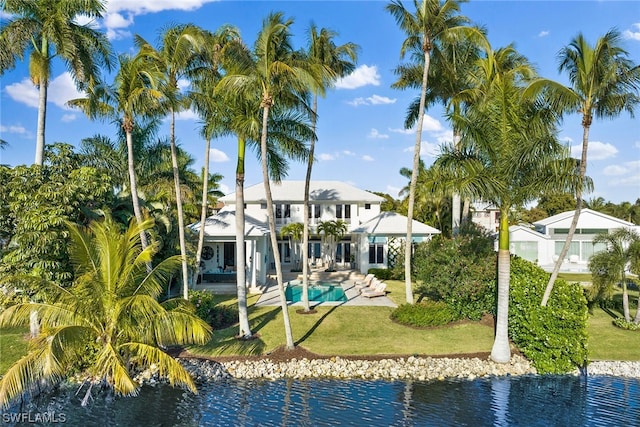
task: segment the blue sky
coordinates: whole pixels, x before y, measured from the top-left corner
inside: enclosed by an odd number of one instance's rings
[[[343,80],[319,102],[317,159],[312,178],[345,181],[364,189],[389,193],[395,197],[407,182],[399,173],[400,168],[411,166],[415,133],[402,128],[406,109],[416,93],[390,89],[395,77],[392,71],[400,61],[399,51],[403,36],[382,1],[293,1],[113,0],[108,2],[106,18],[95,24],[108,34],[116,52],[134,52],[132,34],[139,34],[155,44],[161,29],[171,24],[190,22],[210,30],[229,23],[238,27],[247,44],[252,45],[265,17],[272,11],[281,11],[296,21],[292,29],[297,47],[304,47],[310,22],[339,32],[338,43],[353,42],[360,46],[358,69]],[[537,68],[540,75],[567,83],[557,70],[556,53],[581,31],[591,44],[613,26],[623,34],[625,48],[635,63],[640,63],[640,1],[503,1],[474,0],[462,5],[462,12],[475,23],[485,26],[494,49],[513,43]],[[595,181],[595,191],[585,198],[602,197],[613,202],[634,201],[640,197],[640,122],[624,114],[616,120],[594,121],[590,135],[588,173]],[[0,154],[0,164],[32,164],[34,156],[37,112],[37,91],[28,80],[28,67],[25,61],[3,76],[0,89],[0,137],[10,143]],[[100,134],[116,136],[113,124],[89,121],[82,113],[65,107],[65,101],[79,96],[61,63],[55,62],[50,86],[46,134],[47,143],[60,141],[77,145],[82,138]],[[440,143],[451,140],[451,131],[438,106],[428,110],[422,137],[422,158],[431,165]],[[233,192],[236,149],[235,139],[213,140],[210,170],[223,175],[222,189]],[[202,167],[204,144],[198,133],[200,125],[196,116],[187,113],[182,115],[176,130],[179,144],[196,158],[196,168]],[[572,147],[573,156],[578,157],[582,133],[579,116],[566,116],[559,137]],[[260,165],[252,154],[247,163],[246,185],[261,183]],[[303,180],[306,165],[292,162],[288,178]]]

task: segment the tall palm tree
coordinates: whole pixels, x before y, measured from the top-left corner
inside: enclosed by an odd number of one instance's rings
[[[319,33],[315,25],[311,25],[309,32],[309,40],[306,54],[306,58],[316,76],[316,83],[312,89],[313,93],[313,99],[312,132],[316,134],[318,96],[324,96],[326,90],[334,85],[337,79],[345,76],[354,70],[357,59],[358,46],[352,42],[337,46],[333,40],[338,34],[328,29],[322,28]],[[302,271],[303,277],[302,303],[304,312],[310,310],[308,295],[308,267],[309,225],[309,199],[311,175],[314,157],[316,138],[312,136],[306,172],[303,207]]]
[[[292,103],[299,107],[299,99],[294,93],[293,99],[281,96],[277,105],[265,113],[261,103],[265,88],[271,86],[266,76],[271,76],[267,56],[273,52],[265,52],[265,48],[272,49],[277,46],[279,55],[292,52],[288,42],[278,44],[279,38],[270,41],[269,30],[273,32],[273,25],[266,24],[260,34],[253,52],[249,51],[242,43],[230,43],[223,57],[223,67],[226,74],[216,86],[214,96],[221,96],[223,100],[220,104],[223,109],[221,129],[238,137],[238,159],[236,171],[236,255],[238,263],[244,264],[244,216],[244,194],[245,158],[247,146],[255,148],[263,166],[263,174],[266,167],[267,208],[269,213],[272,246],[274,254],[279,288],[282,292],[281,299],[288,347],[293,347],[293,341],[284,294],[275,227],[273,204],[269,184],[269,178],[279,182],[286,175],[288,164],[286,157],[302,160],[307,158],[308,151],[302,142],[311,138],[311,132],[306,119],[308,111],[299,112],[291,108]],[[239,271],[237,284],[239,305],[241,335],[251,337],[248,321],[243,326],[243,309],[240,304],[246,291],[243,272]],[[277,71],[282,63],[271,64]],[[266,133],[265,124],[270,131]]]
[[[301,261],[299,247],[301,242],[303,238],[304,227],[303,223],[294,222],[284,225],[280,230],[280,237],[288,237],[294,253],[294,258],[296,261],[295,269],[299,269]],[[307,299],[308,301],[308,294]]]
[[[556,138],[555,117],[550,111],[522,98],[523,85],[534,77],[534,72],[528,61],[510,46],[494,52],[490,51],[480,63],[473,78],[475,83],[469,95],[475,100],[459,123],[463,129],[460,150],[450,147],[445,149],[433,165],[444,174],[450,174],[449,180],[457,188],[493,203],[500,208],[498,252],[498,296],[496,334],[491,356],[494,361],[504,363],[510,360],[508,329],[510,259],[509,244],[509,214],[512,208],[522,205],[540,196],[543,192],[565,190],[575,181],[575,168],[566,151]]]
[[[42,165],[44,156],[47,92],[51,74],[52,59],[57,58],[62,59],[80,89],[84,89],[91,80],[98,77],[101,66],[111,70],[112,58],[111,46],[105,35],[98,31],[89,24],[82,25],[78,24],[78,17],[85,17],[91,20],[100,19],[105,11],[105,0],[43,0],[35,1],[13,0],[4,0],[2,4],[3,12],[10,16],[8,22],[0,31],[0,75],[5,71],[13,68],[18,59],[22,60],[27,52],[30,57],[29,61],[30,79],[39,90],[39,99],[35,159],[34,164]]]
[[[628,57],[628,53],[621,46],[621,35],[615,30],[611,30],[596,41],[595,45],[590,45],[581,33],[558,53],[560,72],[567,71],[570,87],[548,79],[539,79],[531,84],[527,91],[527,96],[535,95],[543,90],[552,106],[562,113],[581,113],[583,131],[581,156],[579,165],[581,177],[586,177],[587,158],[589,131],[594,118],[616,118],[624,109],[633,116],[634,109],[640,102],[640,66],[633,63]],[[541,302],[544,307],[547,303],[562,263],[568,252],[578,221],[583,203],[583,188],[578,187],[576,193],[577,204],[567,237],[552,273]]]
[[[323,242],[325,246],[325,255],[328,259],[328,266],[327,271],[335,271],[335,266],[334,258],[336,251],[336,245],[344,236],[348,230],[348,224],[344,221],[340,219],[332,220],[322,221],[318,224],[317,231],[322,237]]]
[[[463,26],[470,21],[466,17],[459,14],[460,6],[465,0],[446,0],[442,2],[438,0],[413,0],[415,12],[408,11],[400,0],[394,0],[385,7],[395,19],[400,28],[406,33],[407,37],[403,42],[400,51],[401,57],[410,52],[423,61],[423,67],[420,99],[418,107],[419,112],[416,127],[416,139],[414,148],[413,169],[409,190],[409,196],[407,218],[407,233],[405,243],[405,291],[407,303],[413,303],[413,296],[411,272],[412,237],[412,226],[418,168],[419,164],[423,123],[431,55],[432,50],[437,47],[438,41],[445,36],[459,32],[469,35],[471,28]]]
[[[52,295],[51,302],[17,304],[5,310],[0,316],[0,327],[18,326],[28,323],[31,310],[39,310],[43,325],[42,334],[31,343],[31,351],[11,367],[0,381],[0,405],[5,408],[16,398],[32,389],[41,382],[54,383],[64,378],[82,363],[87,366],[84,372],[89,385],[83,403],[89,398],[92,385],[98,381],[108,385],[119,395],[135,395],[141,386],[132,378],[136,371],[155,365],[161,377],[166,377],[172,385],[183,385],[196,392],[193,380],[179,362],[163,351],[161,347],[194,343],[203,345],[210,337],[211,331],[208,325],[179,302],[172,303],[175,308],[170,309],[168,303],[160,304],[157,299],[166,283],[179,265],[178,257],[167,258],[148,273],[146,265],[157,249],[156,244],[141,249],[140,236],[153,225],[150,219],[141,223],[131,222],[128,229],[121,235],[119,225],[108,219],[103,222],[93,222],[87,229],[71,224],[67,225],[71,241],[70,256],[75,272],[75,279],[71,287],[65,288],[45,281],[41,284],[47,287]]]
[[[100,118],[107,118],[119,120],[126,136],[128,173],[134,212],[137,222],[142,223],[143,217],[138,196],[138,190],[135,166],[133,132],[137,117],[153,117],[162,112],[163,90],[159,89],[163,83],[164,75],[161,70],[141,56],[132,57],[125,55],[120,55],[119,60],[120,66],[113,85],[109,85],[99,82],[89,86],[87,98],[81,98],[69,101],[69,105],[82,109],[91,119]],[[149,245],[145,232],[141,231],[141,241],[144,249]]]
[[[183,24],[169,27],[163,31],[161,46],[157,49],[137,35],[136,42],[140,50],[140,55],[144,55],[156,63],[165,75],[166,83],[163,87],[168,113],[170,117],[170,142],[178,222],[179,241],[182,266],[183,298],[188,300],[188,288],[189,280],[185,236],[185,229],[178,163],[176,151],[175,122],[175,114],[189,107],[190,102],[188,97],[181,93],[178,83],[180,79],[186,78],[207,65],[204,61],[199,61],[200,57],[199,53],[203,51],[207,39],[203,30],[192,24]]]
[[[222,87],[235,88],[254,104],[259,106],[262,114],[260,132],[260,153],[267,206],[271,245],[276,269],[276,279],[282,306],[287,348],[293,349],[294,345],[284,289],[275,222],[273,201],[270,184],[268,145],[268,134],[270,119],[270,112],[277,99],[279,108],[309,113],[308,107],[305,102],[308,88],[313,87],[314,79],[304,66],[304,61],[296,58],[291,42],[290,26],[294,22],[290,19],[284,20],[282,13],[272,13],[264,20],[262,28],[255,43],[253,54],[254,60],[247,63],[243,74],[228,75],[221,81]]]
[[[433,50],[430,67],[429,84],[426,95],[426,106],[439,102],[444,105],[448,118],[452,125],[454,146],[458,146],[461,137],[459,128],[456,124],[456,118],[462,114],[467,103],[462,94],[471,86],[468,77],[480,56],[481,49],[487,42],[478,36],[475,41],[469,38],[459,39],[455,37],[451,40],[446,37],[439,43],[439,48]],[[423,67],[423,63],[411,63],[398,66],[395,70],[398,79],[391,87],[400,89],[420,89]],[[460,225],[467,217],[470,205],[469,197],[464,198],[464,207],[461,213],[461,195],[455,190],[452,195],[452,218],[451,225],[453,234],[457,234]],[[420,98],[419,96],[408,106],[405,124],[405,128],[410,128],[414,126],[420,115],[419,106]],[[482,28],[477,30],[482,33]]]

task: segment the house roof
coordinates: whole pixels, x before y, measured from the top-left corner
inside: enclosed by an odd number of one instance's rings
[[[224,208],[219,212],[209,217],[205,221],[205,235],[217,237],[235,237],[236,229],[236,222],[235,209],[231,208]],[[245,237],[258,237],[269,233],[269,229],[264,223],[245,213]],[[201,223],[198,222],[188,226],[196,232],[200,230]]]
[[[596,211],[586,208],[581,209],[580,215],[578,223],[578,228],[584,225],[580,224],[586,222],[588,218],[594,220],[605,223],[607,222],[614,223],[618,226],[634,227],[634,224],[630,222]],[[563,221],[572,220],[575,210],[560,213],[544,219],[534,222],[534,225],[544,226],[548,227]]]
[[[381,203],[385,199],[368,191],[363,190],[341,181],[310,181],[310,201],[330,201],[376,203]],[[305,181],[301,180],[286,180],[279,183],[271,183],[272,200],[279,202],[303,202]],[[266,202],[265,192],[263,182],[244,188],[244,195],[245,203]],[[227,204],[235,204],[235,193],[231,193],[219,199]]]
[[[394,212],[382,212],[381,214],[362,224],[351,232],[356,233],[362,233],[384,235],[406,235],[407,225],[407,217]],[[412,235],[423,235],[423,236],[442,233],[437,229],[420,222],[412,220]]]
[[[515,225],[509,227],[509,233],[512,234],[518,232],[522,232],[526,234],[530,234],[533,237],[541,239],[545,239],[549,240],[551,237],[534,230],[529,227],[521,225]]]

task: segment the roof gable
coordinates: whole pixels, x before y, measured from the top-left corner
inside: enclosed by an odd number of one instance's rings
[[[381,214],[362,224],[353,230],[353,233],[361,233],[385,235],[406,235],[407,223],[407,217],[394,212],[382,212]],[[413,219],[412,224],[412,235],[424,235],[422,236],[437,234],[441,233],[438,229],[417,221]]]
[[[611,228],[630,227],[635,225],[630,222],[599,212],[587,208],[581,209],[577,227],[578,228]],[[575,211],[576,210],[563,212],[547,218],[534,222],[534,225],[539,226],[543,226],[549,228],[569,228],[571,222]]]

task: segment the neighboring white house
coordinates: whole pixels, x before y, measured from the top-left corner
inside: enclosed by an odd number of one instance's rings
[[[472,202],[471,207],[471,221],[476,224],[479,225],[492,232],[499,232],[500,210],[493,203],[477,200]]]
[[[575,211],[568,211],[534,222],[535,230],[522,226],[510,226],[510,249],[512,253],[534,262],[547,270],[551,270],[561,251],[567,236],[573,216]],[[562,270],[586,271],[590,255],[605,249],[604,244],[597,244],[592,241],[597,234],[608,232],[621,228],[636,229],[635,224],[602,213],[584,208],[581,212],[573,239],[566,258],[563,262]]]
[[[343,267],[353,266],[362,273],[373,267],[387,267],[393,263],[395,254],[406,234],[407,217],[380,211],[383,198],[340,181],[311,181],[310,186],[310,225],[312,229],[309,246],[309,264],[319,265],[326,254],[320,238],[316,233],[316,226],[322,221],[341,219],[347,223],[348,229],[343,239],[337,243],[334,259],[337,265]],[[245,236],[247,275],[247,284],[254,287],[265,282],[268,271],[274,268],[269,235],[267,208],[264,185],[260,183],[244,189]],[[226,205],[218,213],[207,218],[205,225],[205,243],[202,268],[206,281],[232,281],[225,279],[231,279],[236,262],[235,241],[235,192],[219,199]],[[277,232],[286,224],[303,222],[304,181],[283,181],[279,184],[271,183]],[[290,239],[278,236],[278,247],[283,268],[290,268],[297,265]],[[421,223],[413,221],[413,241],[425,240],[441,231]],[[189,226],[196,232],[201,228],[199,222]]]

